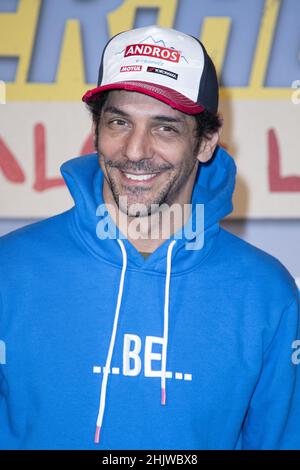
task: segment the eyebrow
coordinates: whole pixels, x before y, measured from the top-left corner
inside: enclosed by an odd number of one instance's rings
[[[152,117],[153,120],[161,122],[180,123],[184,123],[184,120],[180,118],[162,115],[158,115]],[[114,106],[108,106],[105,110],[104,108],[104,113],[110,113],[119,115],[125,117],[130,117],[130,115],[122,110]]]
[[[176,123],[183,123],[184,121],[183,119],[174,117],[161,115],[162,116],[154,116],[153,119],[161,122],[161,121],[165,122]]]
[[[116,114],[120,115],[124,117],[129,117],[129,115],[125,112],[116,107],[112,106],[108,106],[108,107],[104,109],[104,113],[109,113]]]

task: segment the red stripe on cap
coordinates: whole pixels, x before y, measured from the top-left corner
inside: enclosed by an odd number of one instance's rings
[[[97,98],[96,97],[101,93],[108,90],[121,89],[129,91],[133,91],[145,94],[161,101],[178,110],[190,115],[201,113],[204,109],[204,107],[194,102],[180,93],[176,91],[164,86],[142,81],[124,81],[122,82],[118,82],[111,84],[97,87],[86,92],[82,99],[83,101],[87,103]]]

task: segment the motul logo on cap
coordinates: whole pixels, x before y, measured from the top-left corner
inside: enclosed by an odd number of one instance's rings
[[[180,58],[180,53],[179,51],[159,46],[155,46],[150,44],[134,44],[126,47],[125,54],[124,52],[124,57],[135,56],[148,56],[157,58],[174,62],[179,62]]]
[[[128,66],[123,66],[120,68],[120,72],[135,72],[140,71],[142,70],[142,66],[140,65],[130,65]]]

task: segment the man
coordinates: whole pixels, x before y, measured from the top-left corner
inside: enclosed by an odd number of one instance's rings
[[[275,259],[220,228],[219,221],[232,210],[235,169],[234,160],[218,145],[221,123],[218,113],[218,86],[214,67],[202,44],[197,40],[178,31],[151,26],[121,33],[108,42],[102,56],[97,87],[84,95],[92,114],[97,153],[71,160],[62,166],[62,173],[76,205],[65,213],[22,229],[2,238],[0,243],[1,337],[6,344],[7,362],[1,367],[0,448],[42,449],[299,449],[299,371],[292,358],[298,334],[299,303],[295,283],[284,267]]]

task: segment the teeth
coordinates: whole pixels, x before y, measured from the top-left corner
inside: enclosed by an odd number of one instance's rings
[[[155,174],[141,175],[135,175],[127,173],[125,173],[126,177],[130,179],[140,181],[147,180],[155,176]]]

